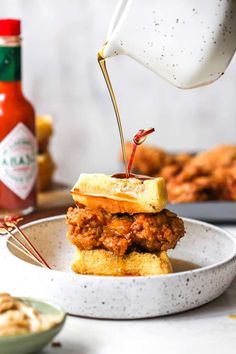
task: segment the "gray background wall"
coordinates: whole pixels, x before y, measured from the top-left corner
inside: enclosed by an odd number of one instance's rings
[[[103,79],[96,61],[96,52],[104,41],[111,16],[117,1],[113,0],[0,0],[0,17],[20,17],[23,21],[23,36],[24,42],[23,67],[24,89],[27,96],[33,103],[38,113],[47,113],[53,115],[55,131],[51,146],[52,153],[58,165],[57,179],[73,184],[81,171],[92,172],[114,172],[117,168],[117,156],[119,148],[119,141],[115,119],[112,108]],[[218,143],[236,143],[236,94],[235,90],[236,68],[236,58],[234,58],[224,76],[217,82],[207,87],[186,91],[174,88],[147,69],[127,57],[117,57],[109,60],[108,65],[120,107],[126,138],[130,139],[137,130],[142,127],[154,126],[158,132],[148,140],[149,142],[171,150],[196,150],[210,147]]]

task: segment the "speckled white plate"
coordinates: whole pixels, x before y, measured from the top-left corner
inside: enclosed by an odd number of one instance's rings
[[[8,291],[16,295],[21,295],[47,299],[56,303],[71,314],[99,318],[124,319],[144,318],[170,314],[188,310],[197,307],[214,299],[223,293],[230,284],[236,273],[236,241],[231,235],[217,227],[201,222],[188,219],[184,219],[186,231],[185,237],[181,239],[175,250],[168,252],[171,257],[198,264],[200,268],[193,270],[158,276],[140,277],[112,277],[81,275],[74,274],[70,269],[74,249],[66,239],[66,228],[64,215],[40,220],[28,224],[24,226],[26,233],[54,270],[44,269],[31,263],[18,252],[5,242],[1,241],[0,256],[1,277],[0,286],[0,291]]]

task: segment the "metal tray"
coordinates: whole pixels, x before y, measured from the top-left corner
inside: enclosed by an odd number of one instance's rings
[[[179,216],[186,217],[208,221],[216,223],[236,223],[236,202],[226,201],[207,201],[205,202],[183,203],[169,203],[167,206],[168,209],[178,214]]]

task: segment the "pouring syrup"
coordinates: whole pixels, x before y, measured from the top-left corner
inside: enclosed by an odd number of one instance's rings
[[[140,129],[133,139],[133,146],[129,162],[127,162],[127,158],[125,148],[125,143],[123,129],[120,115],[116,99],[114,92],[109,75],[107,70],[106,63],[103,53],[106,43],[99,51],[97,57],[98,63],[100,67],[106,83],[111,99],[116,117],[118,127],[122,152],[123,161],[125,166],[125,173],[119,173],[112,175],[112,177],[119,178],[137,178],[144,181],[144,180],[151,179],[151,177],[140,175],[131,174],[132,166],[136,151],[138,145],[142,144],[146,139],[148,135],[154,132],[155,130],[154,128],[144,129]]]
[[[126,174],[128,174],[128,170],[127,159],[125,150],[125,146],[123,130],[119,111],[115,95],[113,89],[108,72],[107,70],[105,58],[104,59],[103,53],[104,47],[102,47],[102,49],[98,52],[97,59],[103,75],[110,95],[114,110],[115,113],[118,126],[120,139],[122,151],[123,160],[125,167]]]

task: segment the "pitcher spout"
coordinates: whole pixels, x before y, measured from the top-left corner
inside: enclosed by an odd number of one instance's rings
[[[122,45],[122,41],[119,37],[119,29],[122,25],[123,19],[125,17],[128,10],[131,5],[132,1],[133,0],[119,0],[119,1],[116,8],[111,20],[107,35],[107,38],[100,52],[102,52],[104,58],[106,58],[118,55],[123,54]]]

